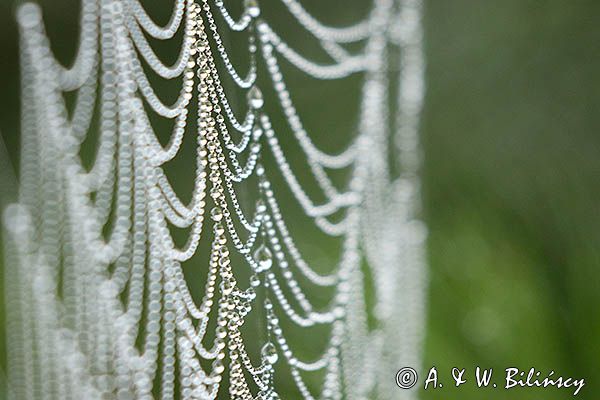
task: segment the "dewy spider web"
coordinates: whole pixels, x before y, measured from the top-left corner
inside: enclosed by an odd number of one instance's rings
[[[6,209],[8,336],[10,396],[16,399],[135,399],[293,398],[354,399],[415,397],[415,392],[396,388],[393,375],[401,366],[418,366],[424,309],[424,226],[416,217],[419,200],[417,131],[424,88],[420,0],[376,0],[366,20],[344,28],[325,27],[295,0],[282,0],[283,5],[331,58],[331,64],[314,63],[286,44],[263,17],[257,0],[246,0],[243,15],[236,21],[221,0],[176,0],[173,15],[165,27],[155,24],[138,0],[82,0],[80,47],[73,66],[67,70],[52,57],[38,5],[24,4],[18,12],[22,41],[22,159],[19,201]],[[312,79],[332,80],[359,74],[362,78],[358,132],[351,145],[340,154],[328,154],[319,149],[303,125],[278,64],[281,57]],[[340,237],[342,248],[337,267],[323,275],[300,252],[277,202],[276,187],[269,180],[275,165],[308,218],[327,235]],[[326,201],[317,205],[305,190],[280,145],[256,80],[263,61],[277,97],[269,100],[279,103],[309,169]],[[192,200],[187,204],[178,198],[164,171],[165,164],[177,156],[188,127],[193,127],[196,146],[195,179]],[[200,242],[210,242],[206,284],[199,302],[193,299],[181,265],[196,254]],[[307,331],[319,324],[328,327],[328,344],[318,359],[301,359],[286,330]],[[223,29],[248,32],[250,67],[245,76],[231,62],[221,36]],[[172,105],[162,103],[145,74],[144,64],[163,79],[182,78],[180,94]],[[173,65],[163,64],[146,39],[167,40],[183,29],[181,52]],[[226,77],[247,93],[247,112],[243,120],[237,119],[221,80]],[[260,197],[249,216],[240,207],[238,184],[256,175]],[[262,318],[264,331],[258,352],[251,351],[241,327],[253,312]],[[96,158],[92,168],[83,166],[79,148],[97,123],[99,135]],[[164,147],[156,136],[146,109],[175,122],[169,141]],[[389,102],[389,60],[397,54],[399,69],[396,101]],[[334,293],[327,308],[315,307],[310,287],[330,287]],[[373,280],[375,326],[369,326],[364,264]],[[327,170],[347,170],[350,177],[343,189],[335,186]],[[172,226],[189,229],[187,243],[178,248],[171,234]],[[62,93],[76,90],[75,110],[68,112]],[[291,377],[297,389],[284,394],[279,382]],[[388,168],[390,142],[396,150],[397,168]],[[261,153],[270,150],[275,161],[272,169],[262,162]],[[320,374],[320,385],[305,383],[306,375]],[[360,51],[349,51],[347,43],[362,44]],[[237,256],[248,265],[232,265]]]

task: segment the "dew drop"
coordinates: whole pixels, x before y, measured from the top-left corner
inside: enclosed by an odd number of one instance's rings
[[[225,369],[223,364],[221,360],[216,360],[213,364],[213,366],[215,373],[219,374],[223,373],[224,369]]]
[[[257,213],[262,214],[265,212],[266,212],[266,206],[265,202],[261,199],[258,199],[256,203],[256,209]]]
[[[261,270],[265,270],[269,269],[272,265],[273,261],[272,260],[272,254],[268,247],[262,245],[254,252],[254,259],[258,264]]]
[[[270,300],[267,298],[266,300],[265,298],[264,306],[267,311],[269,311],[273,309],[273,306]]]
[[[219,222],[214,225],[214,229],[215,235],[220,236],[224,234],[225,233],[225,229],[223,225]]]
[[[255,18],[259,16],[260,14],[260,9],[257,0],[246,0],[244,4],[245,6],[246,11],[251,17]]]
[[[212,208],[211,213],[211,218],[214,220],[212,221],[218,222],[222,220],[223,216],[221,208],[217,206],[216,206]]]
[[[251,107],[258,109],[262,107],[264,103],[264,101],[262,93],[259,88],[255,85],[248,91],[247,95],[248,101]]]
[[[260,279],[258,275],[254,274],[250,277],[250,284],[252,287],[256,287],[260,286]]]
[[[269,342],[268,342],[262,347],[261,352],[262,358],[268,362],[270,364],[274,364],[277,362],[278,358],[278,354],[276,349],[273,343]]]

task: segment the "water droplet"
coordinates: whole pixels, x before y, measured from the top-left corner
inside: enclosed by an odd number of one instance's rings
[[[258,263],[260,270],[265,270],[269,269],[272,265],[272,254],[268,247],[262,245],[254,252],[254,260]]]
[[[217,206],[216,206],[212,208],[211,213],[211,218],[214,220],[212,221],[218,222],[222,220],[223,216],[221,208]]]
[[[227,257],[221,257],[219,260],[219,265],[223,267],[225,267],[230,264],[230,259]]]
[[[250,284],[252,287],[256,287],[260,286],[261,281],[260,280],[259,276],[255,274],[253,274],[250,278]]]
[[[219,189],[213,187],[210,192],[210,194],[213,199],[218,199],[221,195],[221,191],[220,193]]]
[[[213,366],[215,373],[220,374],[225,370],[223,369],[225,369],[222,361],[220,360],[216,360],[213,364]]]
[[[256,212],[260,214],[262,214],[266,212],[267,208],[265,203],[262,199],[258,199],[256,203]]]
[[[268,342],[262,347],[261,352],[262,358],[268,362],[270,364],[274,364],[277,362],[278,358],[278,354],[276,349],[273,343],[269,342]]]
[[[230,254],[229,249],[225,246],[223,246],[219,251],[221,256],[228,256]]]
[[[203,52],[207,49],[206,42],[202,40],[198,39],[194,44],[194,48],[199,52]]]
[[[265,298],[264,305],[265,309],[269,311],[272,310],[273,306],[271,301],[267,298],[266,300]]]
[[[231,294],[233,292],[234,286],[229,283],[222,283],[221,286],[221,290],[222,294],[226,296]]]
[[[259,16],[260,14],[260,9],[257,0],[247,0],[244,2],[246,11],[251,17],[255,18]]]
[[[252,108],[258,109],[262,107],[264,103],[264,101],[263,96],[261,90],[255,85],[248,91],[247,96],[247,98],[249,103]]]
[[[214,229],[215,235],[220,236],[224,234],[225,233],[225,229],[223,225],[221,223],[217,223],[214,225]]]
[[[253,131],[253,139],[257,141],[258,140],[259,140],[263,133],[262,129],[258,127],[256,127]]]

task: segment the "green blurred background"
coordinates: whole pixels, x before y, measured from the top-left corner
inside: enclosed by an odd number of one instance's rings
[[[423,399],[567,399],[573,395],[570,389],[475,389],[472,383],[452,389],[448,371],[455,366],[471,371],[477,366],[498,371],[508,367],[536,368],[544,374],[553,369],[559,375],[585,378],[586,385],[577,398],[600,399],[600,320],[597,308],[600,303],[600,31],[600,2],[595,0],[514,0],[492,1],[466,0],[426,0],[424,20],[427,67],[427,91],[422,123],[424,216],[430,231],[428,246],[430,280],[423,371],[434,365],[439,369],[444,389],[419,391]],[[336,149],[347,139],[357,119],[347,118],[356,108],[358,80],[324,85],[304,80],[290,69],[291,91],[308,128],[320,128],[314,140],[327,150]],[[18,38],[14,21],[15,1],[0,0],[0,129],[13,165],[18,165]],[[66,62],[74,55],[78,16],[77,0],[43,0],[47,28],[56,54]],[[307,9],[329,24],[344,24],[363,16],[371,2],[354,0],[321,2],[303,1]],[[292,21],[278,2],[263,1],[264,16],[275,26],[285,30],[287,39],[304,52],[314,52],[315,44],[305,40],[306,32],[285,26]],[[308,250],[324,259],[336,260],[336,244]],[[172,168],[183,177],[174,185],[186,188],[193,171],[185,171],[188,160]],[[157,19],[165,21],[171,2],[148,5]],[[226,38],[234,54],[244,49],[245,42],[234,36]],[[296,151],[291,160],[301,165],[301,156]],[[288,193],[281,203],[293,202]],[[242,1],[230,1],[234,10]],[[163,89],[174,94],[174,85]],[[302,245],[310,247],[308,236]],[[4,340],[0,347],[4,361]],[[8,182],[1,182],[5,192]]]

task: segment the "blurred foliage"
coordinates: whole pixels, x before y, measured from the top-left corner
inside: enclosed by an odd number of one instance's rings
[[[540,369],[543,375],[551,369],[566,376],[585,377],[588,384],[577,397],[593,399],[599,396],[600,322],[596,308],[600,301],[600,187],[599,84],[600,56],[600,33],[597,16],[600,11],[600,3],[593,1],[520,1],[483,2],[465,1],[429,2],[425,19],[428,65],[428,90],[423,123],[425,162],[424,174],[426,211],[430,230],[429,250],[431,274],[428,335],[424,365],[446,369],[461,365],[471,371],[477,364],[498,371],[511,366]],[[471,384],[451,391],[453,398],[488,398],[551,399],[568,398],[571,394],[562,389],[466,390]],[[433,391],[424,398],[436,398]]]
[[[422,398],[469,399],[563,399],[573,396],[569,389],[476,389],[472,381],[456,389],[449,374],[452,367],[466,368],[470,378],[475,367],[492,368],[500,387],[500,374],[506,367],[536,368],[544,374],[553,369],[559,375],[586,378],[586,385],[577,397],[596,400],[600,395],[600,323],[597,307],[600,303],[600,133],[600,49],[600,2],[593,0],[507,0],[500,2],[465,0],[429,1],[425,8],[427,91],[422,130],[425,159],[423,168],[424,216],[430,231],[428,247],[430,266],[429,311],[424,363],[420,378],[435,364],[445,388],[420,392]],[[294,99],[316,141],[327,151],[341,148],[355,128],[359,79],[325,83],[300,79],[301,75],[289,68],[285,71]],[[1,0],[0,5],[0,129],[14,165],[18,165],[18,40],[14,19],[15,1]],[[77,0],[46,0],[42,4],[54,51],[65,62],[74,55],[78,13]],[[302,2],[325,23],[343,25],[364,15],[371,2],[362,0],[321,2],[313,0]],[[318,58],[322,56],[276,0],[264,8],[266,16],[294,46]],[[335,260],[339,243],[312,240],[316,233],[296,226],[303,233],[299,245],[327,268]],[[168,169],[177,189],[188,192],[193,173],[185,154]],[[309,176],[301,171],[302,157],[280,117],[273,121],[281,136],[301,179]],[[245,65],[242,35],[225,37],[236,62]],[[289,193],[281,193],[285,214],[301,216]],[[154,15],[166,17],[164,5],[155,2],[149,6]],[[177,84],[162,84],[161,90],[174,97]],[[174,50],[167,44],[160,44],[165,55],[174,59]],[[320,334],[294,339],[321,343]],[[192,287],[201,287],[200,280],[192,279]],[[156,121],[157,130],[168,127]],[[242,2],[231,1],[233,8]]]

